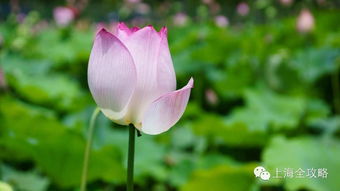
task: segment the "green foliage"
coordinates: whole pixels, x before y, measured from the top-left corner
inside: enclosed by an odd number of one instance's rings
[[[29,191],[43,191],[47,189],[49,182],[47,178],[46,177],[42,177],[34,171],[30,172],[20,172],[5,166],[3,166],[1,170],[4,175],[3,180],[9,183],[14,186],[16,190]],[[0,187],[0,190],[8,191],[11,189],[7,188],[7,190],[5,187],[3,188]]]
[[[253,165],[248,165],[241,167],[219,166],[213,169],[197,171],[194,175],[193,179],[183,186],[184,187],[180,190],[187,191],[195,190],[200,191],[212,191],[216,190],[227,191],[237,191],[250,190],[254,181],[253,174],[253,169],[257,166]]]
[[[329,74],[336,70],[340,66],[340,62],[335,59],[339,59],[340,49],[338,48],[334,49],[330,48],[321,48],[319,49],[308,49],[297,53],[295,60],[291,63],[291,67],[296,70],[300,78],[304,81],[309,83],[313,82],[325,74]]]
[[[2,135],[0,141],[0,145],[6,149],[0,153],[2,158],[13,161],[18,161],[23,159],[33,161],[41,171],[47,174],[54,181],[63,187],[78,186],[81,173],[83,152],[85,145],[85,141],[80,132],[75,132],[71,131],[57,120],[57,115],[53,111],[26,104],[21,102],[4,96],[0,101],[0,112],[3,118],[2,123]],[[89,172],[89,180],[94,180],[100,178],[108,181],[121,182],[124,178],[125,171],[120,162],[122,157],[117,147],[106,145],[93,151]]]
[[[59,110],[72,110],[83,106],[87,98],[83,91],[80,88],[77,82],[69,76],[52,71],[53,66],[51,61],[43,60],[30,60],[20,57],[15,57],[10,54],[4,54],[1,58],[2,67],[6,74],[7,82],[13,89],[17,93],[21,95],[25,99],[31,102],[41,105],[46,105],[54,107]],[[76,102],[79,104],[72,104]]]
[[[0,182],[0,189],[3,191],[13,191],[12,187],[6,183],[5,183],[1,181]]]
[[[284,184],[287,190],[299,190],[303,189],[319,191],[328,191],[337,190],[340,185],[337,176],[331,176],[340,171],[340,165],[338,160],[340,156],[340,143],[338,140],[330,139],[325,139],[309,137],[302,137],[291,139],[287,139],[280,136],[278,137],[274,137],[269,145],[265,150],[263,154],[263,160],[266,167],[274,172],[276,168],[281,169],[281,171],[286,168],[292,168],[296,170],[300,168],[305,170],[314,168],[315,169],[323,168],[327,169],[327,178],[318,177],[316,178],[285,178]],[[287,154],[290,157],[287,159]],[[317,171],[315,176],[318,176]]]
[[[298,127],[298,125],[307,111],[312,110],[306,107],[306,100],[300,97],[286,96],[281,95],[261,89],[263,90],[246,90],[244,94],[245,106],[233,110],[231,114],[223,118],[216,115],[206,114],[202,115],[199,120],[196,121],[194,128],[199,134],[206,135],[210,135],[216,138],[222,138],[227,144],[236,145],[263,145],[269,137],[267,133],[274,132],[279,132],[283,130],[291,130]],[[324,116],[323,112],[318,113],[313,117]],[[217,128],[211,128],[211,124],[214,124]]]

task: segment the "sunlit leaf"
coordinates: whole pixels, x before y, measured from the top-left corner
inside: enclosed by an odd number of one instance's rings
[[[32,171],[28,172],[21,172],[13,169],[7,166],[3,166],[0,170],[3,175],[2,179],[8,183],[10,183],[16,190],[25,191],[46,191],[48,187],[49,183],[49,180],[45,177],[43,177],[36,172]],[[0,185],[0,190],[2,191],[2,189]],[[5,188],[4,191],[8,191]]]
[[[340,165],[338,161],[340,157],[340,143],[338,140],[307,137],[298,137],[290,139],[282,137],[274,137],[268,148],[266,148],[263,154],[264,166],[268,169],[274,177],[277,169],[282,172],[278,173],[278,177],[281,177],[287,190],[299,190],[304,189],[316,191],[337,190],[340,186],[337,175],[340,170]],[[284,168],[293,168],[296,172],[300,167],[304,172],[303,178],[284,178]],[[312,169],[316,169],[316,177],[307,177],[308,169]],[[327,173],[325,177],[321,176],[318,169],[326,169]]]
[[[180,190],[185,191],[189,191],[193,190],[198,191],[213,191],[217,190],[224,191],[239,191],[250,190],[254,181],[253,170],[255,166],[250,164],[248,165],[236,167],[232,166],[218,166],[212,169],[206,170],[200,170],[195,173],[192,178],[188,183],[183,186]]]

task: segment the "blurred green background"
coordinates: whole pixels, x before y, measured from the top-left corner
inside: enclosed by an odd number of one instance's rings
[[[135,180],[136,190],[145,191],[334,191],[340,190],[340,89],[339,85],[340,57],[340,2],[328,0],[260,0],[239,1],[205,0],[200,1],[188,0],[181,1],[131,0],[122,1],[104,0],[98,1],[84,0],[50,1],[0,0],[0,191],[79,191],[82,163],[89,118],[95,106],[87,85],[87,65],[94,35],[101,26],[113,31],[118,21],[125,21],[129,26],[153,24],[159,30],[163,25],[168,27],[170,47],[178,81],[177,87],[182,87],[193,75],[195,84],[186,112],[179,122],[169,131],[158,136],[144,135],[136,139]],[[96,124],[93,147],[91,154],[88,182],[88,191],[120,191],[125,189],[128,128],[115,125],[101,114]],[[328,177],[274,178],[277,169],[285,168],[302,169],[327,169]],[[271,174],[272,178],[267,182],[254,177],[253,170],[259,165],[264,166]]]

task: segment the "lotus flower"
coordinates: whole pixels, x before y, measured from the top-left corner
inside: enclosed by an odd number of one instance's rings
[[[177,13],[173,18],[173,22],[175,26],[183,26],[187,24],[188,20],[188,16],[184,13]]]
[[[103,29],[97,33],[91,53],[88,68],[88,82],[90,90],[95,101],[106,117],[119,124],[123,125],[127,125],[131,123],[138,129],[147,134],[159,134],[166,131],[178,121],[184,112],[193,86],[193,79],[191,78],[186,86],[179,90],[176,90],[176,78],[170,53],[167,40],[167,30],[164,26],[158,33],[152,26],[128,28],[124,23],[118,23],[115,35]]]
[[[248,15],[249,11],[249,6],[246,2],[242,2],[238,4],[237,7],[237,13],[242,16],[244,16]]]
[[[75,12],[72,8],[66,7],[56,7],[53,12],[54,19],[57,24],[57,25],[62,26],[66,26],[72,22],[75,18]]]
[[[314,26],[314,17],[311,12],[307,9],[302,9],[297,19],[296,27],[299,32],[303,33],[307,33],[313,30]]]
[[[285,6],[288,6],[292,4],[294,0],[280,0],[280,3]]]
[[[7,83],[6,82],[5,75],[1,68],[0,69],[0,89],[3,88],[4,88],[8,85],[6,85]]]
[[[215,23],[217,26],[222,28],[228,26],[229,22],[228,18],[222,15],[219,15],[215,17]]]

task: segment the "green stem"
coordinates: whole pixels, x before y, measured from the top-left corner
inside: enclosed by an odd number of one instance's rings
[[[134,190],[133,183],[134,165],[134,161],[135,143],[135,132],[136,130],[133,124],[130,124],[129,127],[129,137],[128,154],[128,159],[127,176],[127,191],[132,191]]]
[[[100,111],[99,108],[96,108],[93,112],[91,117],[88,132],[86,145],[83,162],[83,167],[81,181],[81,185],[80,190],[82,191],[86,191],[86,183],[88,171],[88,167],[90,152],[91,147],[92,143],[93,132],[95,123],[95,121]]]

